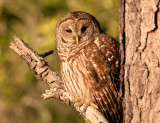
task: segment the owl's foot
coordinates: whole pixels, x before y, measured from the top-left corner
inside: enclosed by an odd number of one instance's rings
[[[71,102],[75,103],[75,105],[79,107],[84,104],[85,104],[85,101],[83,100],[79,97],[74,97],[76,98],[72,98]]]
[[[91,101],[90,105],[95,108],[98,109],[98,106],[92,102]]]
[[[76,103],[81,101],[81,98],[79,97],[75,97],[71,99],[71,102]]]
[[[98,106],[92,102],[87,102],[86,104],[86,101],[81,99],[80,97],[74,97],[76,98],[72,98],[71,102],[72,100],[73,104],[74,102],[76,106],[79,107],[83,105],[83,109],[81,111],[82,113],[85,112],[89,105],[90,106],[91,106],[97,109],[98,109]]]
[[[91,106],[98,110],[98,106],[92,102],[84,104],[84,109],[83,107],[82,112],[87,111],[85,110],[89,107],[87,106]]]

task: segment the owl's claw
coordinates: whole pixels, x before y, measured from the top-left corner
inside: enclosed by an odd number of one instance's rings
[[[82,99],[81,101],[76,103],[76,106],[80,107],[80,106],[85,104],[85,103]]]
[[[71,101],[72,102],[74,103],[79,102],[81,101],[80,97],[74,97],[76,98],[72,98]]]
[[[98,106],[92,102],[91,101],[90,106],[91,106],[97,109],[98,111]]]
[[[98,111],[98,106],[92,102],[83,104],[84,106],[82,110],[81,111],[82,113],[85,112],[88,107],[91,106],[97,109]]]
[[[74,102],[76,106],[80,107],[81,105],[85,104],[85,100],[84,102],[80,97],[74,97],[76,98],[72,98],[71,101],[72,102]]]
[[[84,104],[84,106],[82,110],[81,111],[82,113],[85,112],[89,105],[88,104]]]
[[[87,102],[83,100],[79,97],[74,97],[76,98],[72,98],[71,101],[71,102],[75,103],[76,106],[79,107],[83,105],[83,108],[81,110],[82,113],[85,112],[89,105],[90,106],[91,106],[97,109],[98,109],[98,106],[92,102],[86,103]]]

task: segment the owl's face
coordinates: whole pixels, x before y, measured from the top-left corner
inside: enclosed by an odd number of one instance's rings
[[[83,19],[79,20],[75,20],[77,21],[71,20],[67,20],[60,25],[59,30],[61,32],[60,34],[63,42],[66,43],[73,44],[77,44],[87,40],[92,36],[94,32],[94,28],[93,24],[91,20],[86,20]]]
[[[83,42],[90,41],[93,39],[93,35],[100,32],[100,28],[99,24],[94,17],[87,13],[83,12],[72,12],[62,17],[59,21],[56,28],[56,34],[55,32],[56,39],[58,43],[60,42],[66,45],[77,45]]]

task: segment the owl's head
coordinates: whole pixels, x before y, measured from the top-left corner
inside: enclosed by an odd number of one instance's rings
[[[66,45],[76,45],[86,41],[92,41],[93,37],[94,34],[101,33],[102,31],[98,22],[95,17],[85,12],[77,11],[76,12],[72,12],[65,15],[61,18],[57,24],[55,33],[55,37],[58,44],[61,42],[62,43]]]

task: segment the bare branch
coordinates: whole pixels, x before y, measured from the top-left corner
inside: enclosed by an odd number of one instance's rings
[[[27,44],[21,39],[19,37],[15,36],[14,37],[15,43],[11,43],[10,48],[14,50],[17,53],[26,61],[29,66],[35,73],[36,78],[39,79],[40,79],[47,83],[51,88],[50,90],[46,90],[46,92],[41,96],[45,99],[51,98],[55,98],[68,105],[74,106],[75,109],[80,112],[83,117],[84,117],[85,121],[92,123],[108,123],[108,122],[105,118],[99,111],[94,108],[90,106],[87,108],[85,112],[81,112],[81,110],[85,107],[82,105],[81,107],[77,107],[74,103],[71,102],[71,98],[69,94],[69,93],[66,92],[63,85],[63,82],[56,72],[55,73],[52,69],[44,59],[44,57],[45,57],[53,53],[53,51],[51,51],[44,53],[41,55],[40,55],[35,51]]]

